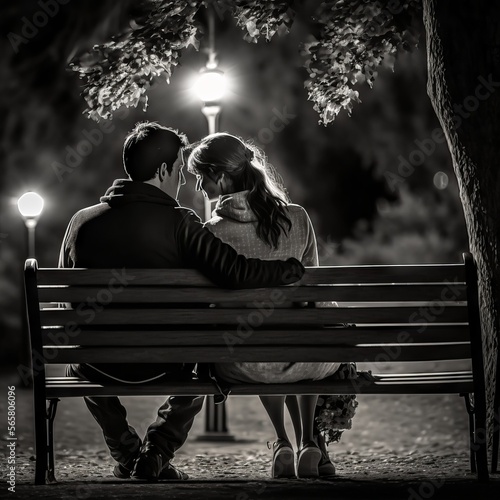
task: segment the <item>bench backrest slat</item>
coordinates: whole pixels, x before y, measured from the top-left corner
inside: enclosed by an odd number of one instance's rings
[[[259,326],[272,325],[280,325],[284,328],[291,325],[322,325],[348,322],[357,323],[428,323],[429,321],[420,311],[418,307],[346,307],[279,309],[275,308],[231,309],[214,308],[152,309],[137,309],[133,308],[117,309],[105,309],[99,311],[86,307],[80,310],[48,309],[41,311],[41,326],[54,326],[68,323],[100,325],[127,325],[131,324],[152,325],[200,325],[221,324],[235,327],[247,323],[255,323]],[[468,323],[467,307],[438,305],[436,309],[437,313],[427,311],[432,322],[447,323]]]
[[[323,345],[320,350],[317,346],[286,346],[286,348],[265,345],[251,346],[244,344],[233,350],[219,346],[175,346],[150,348],[146,347],[97,347],[60,349],[54,357],[54,347],[44,349],[44,354],[48,363],[78,363],[85,362],[92,363],[129,362],[152,363],[187,362],[233,362],[237,361],[256,362],[321,362],[326,361],[345,362],[430,361],[464,359],[470,358],[470,344],[422,346],[396,346],[344,347]]]
[[[264,289],[236,290],[202,287],[191,287],[129,286],[118,289],[94,286],[45,286],[39,288],[39,301],[44,302],[81,302],[95,300],[102,296],[106,301],[109,294],[112,298],[113,303],[155,304],[160,303],[214,303],[228,301],[261,301],[275,297],[285,301],[309,301],[366,302],[375,301],[379,302],[404,301],[441,301],[454,302],[466,300],[466,284],[456,283],[446,286],[441,283],[420,285],[406,284],[356,285],[320,285],[292,286]]]
[[[43,344],[47,346],[72,345],[91,346],[128,346],[209,345],[223,345],[236,341],[250,345],[275,345],[279,346],[298,345],[350,345],[380,343],[425,343],[434,344],[438,343],[469,342],[469,325],[428,325],[424,330],[419,326],[406,326],[400,327],[370,327],[285,330],[268,330],[242,331],[239,336],[237,331],[222,329],[179,330],[169,330],[162,328],[145,332],[145,328],[111,330],[107,329],[87,330],[82,328],[68,335],[63,328],[50,328],[42,330]]]
[[[465,282],[465,272],[463,264],[431,264],[425,265],[365,266],[344,266],[309,268],[299,284],[306,285],[325,284],[394,283],[441,283],[445,281],[457,282]],[[142,284],[155,285],[215,287],[215,285],[198,271],[190,269],[129,269],[125,271],[121,269],[112,270],[98,269],[39,269],[38,274],[38,285],[56,285],[64,283],[68,285],[109,285],[110,281],[114,284],[138,285]]]

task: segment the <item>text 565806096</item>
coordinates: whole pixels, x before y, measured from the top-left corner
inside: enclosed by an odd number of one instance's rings
[[[8,489],[11,493],[15,493],[16,479],[16,441],[17,439],[15,431],[16,427],[16,403],[15,386],[8,386],[7,401],[8,399],[7,412],[7,446],[8,450],[7,461],[7,479]]]

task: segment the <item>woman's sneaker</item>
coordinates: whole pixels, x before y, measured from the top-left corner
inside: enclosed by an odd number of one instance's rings
[[[319,477],[319,473],[318,466],[322,457],[321,449],[313,442],[308,442],[297,454],[297,459],[296,474],[298,478],[315,478]]]
[[[295,478],[294,457],[294,453],[291,444],[286,440],[280,439],[273,444],[273,457],[271,474],[273,478]],[[269,443],[268,446],[270,449]]]
[[[318,472],[320,477],[324,477],[333,476],[336,474],[336,470],[334,465],[331,461],[328,455],[323,452],[322,451],[322,456],[318,466]]]

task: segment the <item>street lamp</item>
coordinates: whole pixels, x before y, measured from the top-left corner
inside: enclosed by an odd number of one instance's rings
[[[203,103],[202,112],[207,119],[208,127],[208,131],[210,135],[218,132],[218,120],[221,110],[221,102],[225,94],[227,87],[227,81],[225,77],[224,72],[218,69],[215,52],[210,51],[208,61],[205,67],[201,70],[198,78],[193,87],[193,91]],[[211,216],[211,206],[215,199],[211,199],[204,197],[204,215],[205,221],[209,220]]]
[[[35,258],[35,229],[39,218],[43,210],[44,204],[43,198],[37,193],[30,191],[22,195],[17,202],[18,209],[23,219],[27,229],[28,235],[28,253],[27,258]],[[29,334],[26,309],[26,302],[25,298],[21,302],[22,334],[24,337],[19,356],[18,372],[20,377],[20,381],[19,385],[31,386],[33,381],[32,376],[32,371],[25,373],[21,371],[22,367],[26,367],[30,366],[30,355],[27,347],[29,344]],[[21,275],[22,281],[21,290],[24,290],[24,276]]]
[[[43,210],[44,204],[44,200],[39,194],[30,191],[24,194],[18,199],[17,204],[20,213],[24,220],[28,233],[28,258],[35,258],[35,230],[39,217]]]
[[[226,92],[227,84],[224,72],[218,69],[215,52],[213,50],[213,36],[211,36],[211,45],[208,55],[209,58],[205,67],[201,70],[197,80],[193,87],[193,91],[203,103],[201,111],[207,119],[209,135],[216,133],[218,130],[218,120],[221,110],[221,102]],[[215,405],[214,396],[207,396],[205,407],[205,434],[198,436],[198,440],[205,441],[234,441],[234,437],[228,430],[225,403]],[[209,220],[211,216],[212,203],[218,199],[211,199],[204,195],[204,217],[205,221]],[[209,22],[210,32],[213,33],[213,20]]]

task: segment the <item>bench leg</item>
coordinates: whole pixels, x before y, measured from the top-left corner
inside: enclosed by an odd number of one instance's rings
[[[47,411],[48,431],[48,459],[47,482],[50,483],[56,483],[55,474],[54,446],[53,433],[53,426],[59,400],[60,399],[50,399],[49,407]]]
[[[500,444],[500,383],[497,378],[497,388],[495,393],[494,406],[495,417],[494,421],[493,440],[492,460],[491,471],[492,473],[496,473],[498,469],[499,448]],[[497,362],[500,363],[500,358]],[[500,372],[500,370],[496,371]]]
[[[478,475],[478,479],[485,482],[489,480],[487,449],[487,426],[486,405],[484,401],[481,405],[475,396],[474,412],[475,414],[475,431],[474,429],[476,459]]]
[[[498,469],[498,461],[500,442],[500,416],[496,416],[495,426],[496,426],[494,430],[493,437],[492,463],[491,472],[496,473]]]
[[[42,485],[56,482],[54,475],[54,461],[53,438],[53,424],[59,399],[50,399],[48,409],[45,401],[37,398],[35,400],[35,453],[36,457],[35,468],[35,485]]]
[[[39,401],[35,396],[35,403],[34,407],[35,417],[35,453],[36,457],[35,468],[35,485],[42,485],[46,484],[47,461],[48,457],[47,450],[48,446],[47,445],[48,440],[46,414],[46,404],[45,399]]]
[[[468,415],[469,421],[469,439],[470,461],[470,467],[472,473],[476,473],[476,467],[474,439],[474,430],[475,426],[474,417],[474,408],[473,404],[471,400],[471,395],[467,393],[461,394],[464,399],[465,404]]]

